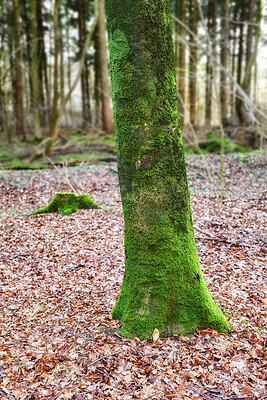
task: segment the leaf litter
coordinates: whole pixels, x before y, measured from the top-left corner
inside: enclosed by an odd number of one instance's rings
[[[121,324],[111,319],[110,313],[120,292],[124,267],[123,230],[123,218],[115,163],[34,171],[0,171],[0,318],[0,398],[16,400],[167,399],[228,399],[267,399],[266,314],[266,199],[265,162],[263,156],[247,156],[245,161],[234,155],[225,158],[225,197],[218,213],[218,184],[219,156],[213,155],[206,157],[213,179],[209,182],[203,160],[196,156],[186,157],[197,248],[204,276],[213,297],[228,317],[234,329],[230,336],[208,330],[198,331],[191,337],[159,338],[156,326],[152,340],[141,341],[137,338],[130,340],[122,337],[115,331]],[[31,212],[47,204],[57,191],[70,191],[70,185],[77,193],[88,192],[101,208],[100,210],[80,210],[70,216],[48,214],[29,217]]]

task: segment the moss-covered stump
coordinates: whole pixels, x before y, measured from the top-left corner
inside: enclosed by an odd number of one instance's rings
[[[62,212],[64,216],[65,215],[69,215],[75,212],[79,209],[98,209],[99,207],[91,198],[88,194],[77,195],[73,193],[56,193],[54,199],[45,207],[30,214],[33,215],[44,213]]]

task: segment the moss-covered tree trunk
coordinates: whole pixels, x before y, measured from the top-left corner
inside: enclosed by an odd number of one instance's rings
[[[212,299],[203,279],[195,246],[182,141],[178,117],[173,47],[170,17],[169,1],[161,0],[106,0],[106,8],[109,38],[111,79],[118,149],[118,169],[125,224],[125,272],[121,293],[112,313],[113,318],[122,321],[122,332],[128,335],[136,335],[142,338],[149,337],[156,327],[163,336],[175,333],[187,333],[199,328],[210,327],[224,332],[230,328],[221,311]]]

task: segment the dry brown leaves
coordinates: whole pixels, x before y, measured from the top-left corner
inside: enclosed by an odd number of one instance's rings
[[[194,225],[200,230],[196,231],[196,242],[206,281],[215,300],[228,315],[234,330],[230,336],[209,331],[197,332],[191,339],[183,337],[165,339],[154,337],[154,341],[129,340],[120,337],[115,331],[119,324],[111,319],[110,312],[119,294],[122,281],[124,261],[123,238],[123,220],[115,164],[108,165],[37,171],[0,171],[0,198],[1,202],[0,225],[0,399],[24,400],[151,399],[267,399],[266,377],[266,275],[264,246],[265,242],[266,198],[263,160],[258,157],[245,164],[233,155],[226,158],[226,180],[225,198],[219,217],[216,196],[217,182],[207,183],[205,167],[199,158],[191,156],[188,160],[188,169]],[[101,210],[82,210],[68,217],[57,214],[40,215],[29,218],[26,214],[47,204],[57,191],[70,191],[65,172],[77,192],[89,191],[96,202],[101,206]],[[212,173],[218,171],[218,156],[208,157]]]

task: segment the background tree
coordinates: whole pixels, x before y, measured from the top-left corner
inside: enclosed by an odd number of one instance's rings
[[[36,7],[36,0],[31,0],[30,7],[31,5],[31,19],[32,41],[32,46],[31,44],[32,52],[32,79],[33,101],[33,108],[34,130],[36,139],[40,140],[42,136],[40,119],[39,110],[40,99],[39,94],[39,86],[38,71],[39,67],[38,50],[37,26]]]
[[[100,80],[101,88],[101,97],[102,123],[102,127],[103,131],[108,132],[112,131],[113,127],[113,115],[111,103],[111,93],[109,76],[108,61],[107,45],[106,38],[105,15],[104,0],[99,0],[99,8],[98,29],[99,51]]]
[[[214,63],[212,61],[212,56],[215,56],[216,40],[216,4],[214,0],[208,0],[207,9],[207,30],[209,38],[206,38],[206,40],[210,40],[211,46],[207,55],[206,66],[206,70],[205,93],[205,125],[207,129],[211,129],[212,111],[212,91],[214,75],[213,67]],[[212,54],[209,53],[212,51]]]
[[[118,146],[118,169],[125,225],[125,272],[121,293],[111,315],[122,322],[122,330],[125,334],[148,338],[156,327],[164,335],[193,332],[196,328],[210,327],[222,331],[229,331],[230,327],[218,306],[214,303],[205,284],[200,268],[195,246],[182,142],[178,116],[173,47],[169,3],[163,0],[156,3],[152,0],[106,0],[109,40],[111,77],[116,131]]]
[[[229,26],[229,0],[224,0],[222,9],[223,9],[222,17],[221,22],[221,53],[220,57],[222,69],[220,75],[220,95],[221,111],[222,121],[225,123],[227,119],[227,104],[228,106],[227,97],[228,92],[227,81],[227,76],[226,72],[228,65],[228,48]]]
[[[180,28],[180,39],[178,59],[178,82],[179,102],[180,118],[181,128],[184,124],[185,102],[185,86],[186,64],[186,48],[185,44],[186,32],[185,28],[182,25]],[[179,7],[179,16],[181,21],[186,25],[186,0],[181,0]]]
[[[197,48],[196,44],[198,13],[198,0],[189,0],[189,27],[192,32],[195,35],[191,35],[190,39],[191,43],[189,50],[189,103],[190,117],[190,121],[193,127],[196,125],[196,92],[197,70]]]
[[[97,135],[101,130],[111,132],[112,118],[108,72],[104,10],[100,12],[97,30],[88,45],[83,68],[75,89],[71,91],[78,72],[85,42],[93,21],[95,0],[61,0],[58,25],[58,65],[55,61],[53,26],[53,12],[54,2],[46,2],[42,0],[3,0],[1,4],[0,25],[0,79],[1,83],[0,96],[0,125],[3,131],[2,140],[11,141],[13,132],[18,140],[25,139],[27,121],[27,135],[30,142],[35,136],[40,138],[38,113],[44,141],[39,147],[44,148],[50,134],[50,123],[53,119],[53,106],[54,90],[58,91],[60,109],[70,90],[72,95],[58,120],[61,140],[67,142],[70,138],[70,132],[80,130],[82,135]],[[192,133],[201,142],[205,141],[207,130],[212,131],[216,134],[219,121],[215,85],[219,87],[220,93],[219,100],[225,126],[225,132],[233,139],[247,146],[259,146],[258,132],[266,131],[266,120],[264,114],[264,104],[266,75],[263,62],[255,62],[258,56],[264,59],[264,38],[259,26],[265,23],[265,12],[260,0],[246,1],[241,8],[239,0],[221,0],[217,2],[213,0],[170,0],[176,22],[174,28],[179,107],[185,136],[190,142]],[[58,68],[57,89],[54,88],[53,79]],[[36,70],[39,78],[36,86]],[[205,30],[209,35],[202,35]]]
[[[16,132],[17,136],[21,138],[25,141],[26,139],[26,133],[24,115],[24,108],[23,85],[23,74],[22,63],[21,40],[21,28],[20,19],[19,0],[13,0],[14,20],[14,40],[15,44],[14,48],[15,56],[15,99],[14,104],[15,102],[16,122]]]

